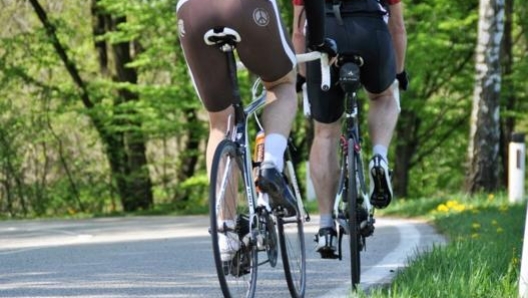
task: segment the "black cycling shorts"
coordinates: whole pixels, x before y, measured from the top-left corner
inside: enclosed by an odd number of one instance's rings
[[[333,12],[327,12],[326,23],[326,36],[335,40],[340,54],[352,53],[361,56],[365,62],[361,69],[361,82],[367,91],[374,93],[380,93],[388,89],[395,80],[396,72],[395,56],[391,37],[382,15],[374,15],[370,16],[354,14],[346,14],[346,8],[347,2],[343,2],[342,12],[343,25],[339,25]],[[325,92],[320,89],[321,76],[320,69],[320,61],[307,62],[307,86],[312,118],[321,123],[331,123],[340,119],[344,109],[344,94],[338,83],[338,70],[332,67],[331,78],[332,85],[329,91]]]

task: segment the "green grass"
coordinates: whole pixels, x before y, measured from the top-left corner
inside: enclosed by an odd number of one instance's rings
[[[509,205],[505,195],[483,195],[474,197],[456,196],[441,198],[410,200],[400,200],[389,207],[382,214],[405,217],[419,217],[427,219],[449,240],[445,246],[436,246],[426,253],[421,253],[416,259],[409,261],[408,267],[399,272],[391,285],[370,291],[368,297],[498,297],[518,297],[518,284],[526,208],[526,204]]]

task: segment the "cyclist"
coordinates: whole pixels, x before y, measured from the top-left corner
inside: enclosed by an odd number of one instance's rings
[[[295,199],[287,187],[282,174],[283,168],[283,157],[287,144],[287,140],[296,111],[295,72],[296,59],[292,46],[282,23],[276,0],[253,0],[249,1],[229,0],[180,0],[176,8],[178,23],[179,38],[193,83],[198,96],[208,113],[210,128],[206,152],[206,164],[209,172],[215,148],[225,136],[233,110],[232,105],[234,98],[225,54],[204,42],[204,34],[209,30],[220,26],[232,28],[240,35],[241,39],[237,46],[238,55],[249,71],[259,76],[267,90],[267,104],[262,115],[263,126],[266,132],[264,161],[262,165],[259,180],[261,190],[269,194],[271,208],[281,206],[290,212],[295,211]],[[336,54],[323,37],[324,27],[324,0],[307,0],[306,5],[307,17],[310,21],[309,29],[312,34],[308,44],[311,49]],[[222,210],[224,222],[219,224],[227,228],[219,237],[222,259],[226,261],[230,260],[239,247],[239,240],[233,230],[236,220],[228,210]],[[236,199],[233,193],[232,200]]]
[[[364,64],[361,68],[361,82],[365,89],[369,99],[368,128],[373,147],[373,156],[369,163],[370,183],[370,203],[377,208],[385,208],[390,204],[393,195],[389,172],[387,152],[399,114],[399,105],[391,87],[396,78],[399,82],[400,89],[407,90],[408,80],[405,70],[406,34],[401,0],[388,0],[382,4],[377,0],[328,0],[326,4],[326,35],[336,41],[339,54],[357,54],[363,58]],[[343,113],[343,92],[338,84],[333,84],[328,92],[321,91],[319,87],[318,61],[307,64],[307,86],[311,112],[314,123],[314,136],[310,154],[310,170],[320,214],[320,227],[317,237],[317,250],[323,258],[334,258],[336,247],[335,238],[337,234],[332,213],[334,201],[338,186],[339,168],[337,151],[335,147],[341,135],[341,117]],[[294,33],[302,31],[303,24],[295,23]],[[302,5],[302,0],[293,0],[295,5]],[[333,73],[332,81],[336,81],[338,73]],[[297,8],[293,11],[300,13],[301,9]],[[303,19],[297,15],[294,19]],[[305,78],[299,77],[300,82]]]

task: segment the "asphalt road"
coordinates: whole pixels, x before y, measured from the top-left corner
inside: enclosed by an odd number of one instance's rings
[[[0,222],[0,297],[53,298],[57,297],[108,298],[137,297],[221,297],[211,254],[210,238],[207,232],[208,218],[200,216],[182,217],[151,217],[107,218],[83,220],[68,220],[8,221]],[[429,248],[435,243],[444,243],[443,239],[428,225],[420,221],[378,218],[374,235],[367,240],[367,251],[362,254],[362,288],[366,289],[390,282],[398,269],[405,266],[410,257]],[[317,217],[305,226],[308,259],[306,297],[346,297],[350,287],[350,269],[347,256],[342,260],[321,260],[314,250],[313,236],[317,230]],[[259,267],[259,280],[256,297],[290,297],[280,264],[275,269],[267,265]]]

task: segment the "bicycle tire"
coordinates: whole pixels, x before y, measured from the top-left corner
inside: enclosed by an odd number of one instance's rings
[[[258,261],[258,253],[253,228],[249,226],[249,220],[246,228],[236,219],[249,216],[246,188],[244,181],[243,157],[237,153],[237,145],[232,141],[226,139],[219,143],[213,158],[211,168],[209,197],[210,201],[210,231],[212,238],[213,253],[218,279],[225,298],[254,297],[256,289]],[[219,233],[225,233],[225,227],[223,223],[226,218],[234,219],[235,227],[231,229],[236,235],[240,248],[230,262],[222,261],[220,252],[219,239]],[[237,196],[235,208],[232,202],[226,202],[226,197],[235,192]],[[249,237],[250,241],[241,241],[245,237]]]
[[[285,277],[291,297],[296,298],[304,297],[306,285],[306,260],[305,245],[303,225],[301,218],[297,216],[298,217],[286,218],[278,218],[277,223],[279,241]]]
[[[360,238],[361,236],[357,222],[358,214],[357,210],[358,202],[358,189],[356,176],[357,174],[357,169],[355,145],[354,139],[349,138],[347,142],[347,155],[348,175],[347,188],[348,214],[349,236],[350,252],[351,274],[351,278],[352,288],[355,290],[360,281]]]
[[[304,222],[301,210],[297,210],[297,215],[290,217],[277,217],[277,223],[278,235],[285,277],[291,297],[296,298],[304,297],[306,286],[306,252],[304,232]],[[297,182],[296,174],[292,162],[290,153],[287,148],[286,161],[286,166],[285,171],[288,185],[294,194],[298,191],[298,185],[292,185]]]

